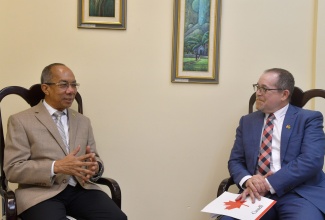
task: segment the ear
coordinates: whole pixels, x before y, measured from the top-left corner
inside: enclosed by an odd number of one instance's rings
[[[45,95],[49,95],[49,90],[48,92],[49,86],[45,84],[41,84],[41,88]]]
[[[283,90],[282,100],[285,101],[283,100],[288,100],[289,99],[290,91],[288,90]]]

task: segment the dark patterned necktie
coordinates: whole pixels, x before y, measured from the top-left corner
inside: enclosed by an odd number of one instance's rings
[[[273,121],[275,117],[273,113],[268,116],[263,131],[261,144],[257,168],[257,173],[263,175],[267,174],[270,170],[271,159],[272,151],[271,146],[272,148],[272,142],[273,128],[274,126]]]

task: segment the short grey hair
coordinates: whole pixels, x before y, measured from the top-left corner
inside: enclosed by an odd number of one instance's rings
[[[42,84],[46,83],[51,82],[53,75],[52,77],[52,73],[51,71],[52,67],[62,65],[60,66],[65,66],[64,64],[60,63],[53,63],[49,65],[44,68],[41,75],[41,84]]]

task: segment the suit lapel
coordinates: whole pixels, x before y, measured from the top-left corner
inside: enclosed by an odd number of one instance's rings
[[[78,123],[77,116],[75,112],[69,109],[68,110],[69,129],[69,140],[70,152],[72,152],[76,146],[75,147],[75,142],[77,131],[77,127]]]
[[[251,167],[254,167],[254,170],[251,172],[255,173],[255,169],[257,165],[257,161],[259,156],[260,147],[261,143],[261,136],[264,123],[264,119],[265,115],[263,112],[259,111],[256,113],[258,114],[256,118],[253,123],[252,130],[253,128],[252,134],[256,134],[254,136],[253,143],[252,143],[254,148],[253,149],[252,153],[253,155],[253,163]],[[259,135],[256,135],[257,134]]]
[[[62,150],[63,150],[65,154],[67,154],[66,149],[60,134],[56,125],[54,121],[46,108],[42,102],[42,101],[37,105],[35,107],[35,116],[48,130],[59,145]]]
[[[294,127],[297,116],[297,109],[291,105],[289,105],[289,107],[286,113],[283,123],[281,137],[280,158],[282,164],[286,150],[287,152],[288,142],[293,130],[293,125]]]

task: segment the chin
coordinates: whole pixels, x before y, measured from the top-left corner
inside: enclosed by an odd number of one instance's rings
[[[261,106],[257,105],[256,104],[256,109],[262,111],[263,109]]]
[[[66,108],[67,108],[71,107],[72,103],[73,102],[64,102],[66,103],[62,103],[62,106]]]

